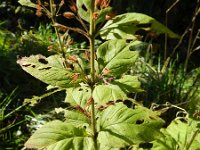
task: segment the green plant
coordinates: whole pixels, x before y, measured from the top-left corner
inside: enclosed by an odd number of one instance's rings
[[[158,117],[160,113],[146,108],[127,95],[127,94],[142,91],[138,77],[127,73],[135,63],[139,56],[139,49],[142,42],[137,39],[136,31],[140,30],[153,31],[158,34],[165,33],[173,38],[177,38],[177,35],[152,18],[143,14],[135,13],[129,13],[116,16],[112,19],[111,7],[109,7],[109,0],[83,0],[71,1],[69,6],[73,12],[66,12],[62,15],[68,19],[76,19],[83,28],[71,27],[60,24],[56,21],[60,8],[65,4],[63,0],[57,4],[52,0],[43,4],[40,0],[35,5],[28,0],[20,0],[21,4],[37,8],[37,14],[40,15],[45,12],[52,21],[57,37],[59,46],[57,50],[57,54],[47,57],[40,55],[34,55],[18,59],[17,63],[27,72],[38,79],[50,85],[52,90],[58,91],[65,90],[67,94],[65,101],[71,105],[68,109],[56,109],[57,112],[64,112],[65,120],[63,121],[57,120],[49,122],[36,131],[24,145],[28,148],[47,149],[49,150],[54,149],[63,150],[70,149],[95,150],[99,149],[103,150],[110,149],[134,149],[135,146],[149,148],[153,145],[145,147],[144,145],[157,139],[165,135],[158,130],[163,126],[164,121]],[[77,32],[85,36],[89,41],[89,48],[77,50],[70,49],[70,36],[67,34],[69,30]],[[95,40],[98,36],[107,41],[102,44],[95,50]],[[132,104],[132,108],[127,107],[123,102],[129,100]],[[64,37],[59,34],[59,29],[65,32]],[[47,9],[46,4],[51,9]]]
[[[142,78],[142,86],[143,88],[146,92],[139,94],[138,96],[145,101],[146,105],[150,104],[153,102],[155,103],[162,104],[166,102],[169,102],[174,104],[178,104],[183,103],[182,107],[191,101],[197,99],[199,91],[199,73],[194,69],[189,72],[185,72],[184,68],[181,64],[177,65],[177,60],[171,60],[169,66],[164,70],[166,71],[161,70],[161,69],[163,65],[160,57],[153,59],[147,60],[143,57],[141,57],[138,61],[135,69],[137,74]],[[152,61],[157,62],[157,65],[151,63]]]
[[[19,141],[22,140],[22,136],[20,139],[16,132],[18,129],[18,127],[26,120],[19,120],[18,115],[15,113],[21,110],[26,106],[24,105],[22,105],[17,107],[13,109],[11,106],[11,101],[12,103],[16,96],[16,92],[17,88],[10,93],[10,94],[0,101],[0,138],[1,142],[0,143],[0,148],[3,149],[9,149],[9,147],[13,147],[13,145],[18,145],[18,147],[22,147],[22,143],[24,143]],[[18,139],[18,143],[17,141],[16,139]]]
[[[162,129],[161,132],[163,132],[165,136],[166,137],[158,139],[154,141],[153,140],[153,145],[152,149],[155,150],[177,150],[175,149],[188,150],[193,149],[197,150],[199,149],[199,145],[200,133],[199,121],[195,121],[189,118],[188,120],[183,120],[179,118],[178,118],[174,120],[173,120],[169,126],[165,129]]]

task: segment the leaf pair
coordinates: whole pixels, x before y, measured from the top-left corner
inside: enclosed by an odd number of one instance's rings
[[[109,149],[114,148],[118,149],[135,144],[152,141],[157,137],[161,136],[160,132],[157,129],[163,125],[163,120],[158,117],[156,113],[151,111],[144,107],[140,107],[133,109],[128,108],[124,105],[120,103],[109,107],[102,112],[99,113],[99,117],[97,121],[97,128],[99,133],[97,139],[100,150],[105,150],[105,148]],[[79,113],[70,111],[66,111],[66,122],[57,121],[53,121],[45,125],[34,133],[31,137],[26,143],[26,147],[31,148],[39,148],[37,149],[47,148],[47,150],[64,150],[68,149],[79,150],[94,150],[92,138],[89,131],[90,127],[84,125],[88,123],[86,118]]]

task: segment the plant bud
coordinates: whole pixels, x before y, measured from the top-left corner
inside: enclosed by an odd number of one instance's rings
[[[99,15],[97,12],[94,12],[93,15],[93,20],[97,20],[97,19]]]
[[[38,3],[36,6],[36,14],[38,17],[42,16],[42,8]]]
[[[106,20],[111,20],[114,16],[115,18],[116,14],[112,12],[107,15],[106,16]]]
[[[70,19],[71,19],[75,18],[75,14],[71,12],[64,12],[63,15],[65,18]]]
[[[50,5],[49,4],[48,2],[44,2],[44,6],[46,7]]]
[[[64,0],[61,0],[60,5],[59,3],[59,7],[62,7],[64,4],[65,3]]]
[[[51,46],[48,46],[48,50],[49,52],[53,50],[53,45],[49,45]]]
[[[100,5],[101,9],[103,9],[109,7],[110,1],[111,0],[102,0],[101,3],[101,7]]]

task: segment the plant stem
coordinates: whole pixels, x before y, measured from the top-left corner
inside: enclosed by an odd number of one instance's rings
[[[184,69],[187,70],[189,60],[192,53],[192,41],[194,40],[193,37],[194,28],[197,15],[199,14],[199,0],[197,0],[197,6],[196,6],[194,15],[192,19],[192,24],[190,30],[189,38],[187,52],[186,58],[184,66]]]
[[[59,34],[58,30],[55,26],[54,28],[55,32],[58,39],[58,44],[59,42],[60,49],[62,53],[63,58],[65,59],[64,66],[65,68],[66,66],[66,58],[64,50],[63,44],[61,40],[61,38]],[[56,18],[55,17],[56,13],[54,9],[54,5],[53,7],[54,3],[53,0],[50,0],[50,8],[51,16],[50,17],[54,26],[55,22],[56,24]]]
[[[93,16],[95,4],[95,0],[91,0],[91,4],[90,17],[90,25],[89,34],[90,50],[90,63],[91,71],[90,69],[91,79],[91,92],[92,94],[94,89],[95,83],[95,67],[94,63],[95,59],[95,50],[94,46],[95,38],[95,23],[93,19]],[[91,122],[93,134],[94,149],[96,150],[98,149],[97,144],[97,135],[96,126],[95,107],[95,103],[93,98],[92,97],[91,112]]]

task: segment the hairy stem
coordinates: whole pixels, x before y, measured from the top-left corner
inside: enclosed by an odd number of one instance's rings
[[[93,19],[93,16],[95,4],[95,0],[91,0],[91,4],[90,17],[90,27],[89,34],[90,50],[90,63],[91,71],[90,69],[91,79],[91,90],[93,94],[93,90],[95,85],[95,67],[94,63],[95,59],[95,50],[94,46],[95,38],[95,23]],[[95,107],[95,103],[93,98],[92,97],[91,112],[91,122],[93,134],[94,149],[96,150],[98,149],[97,144],[97,135],[96,126]]]

